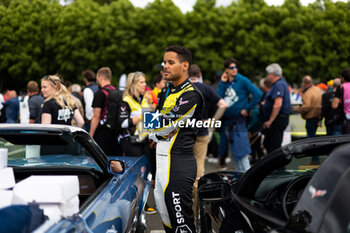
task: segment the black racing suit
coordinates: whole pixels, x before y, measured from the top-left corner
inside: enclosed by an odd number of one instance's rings
[[[186,81],[176,87],[169,87],[160,93],[158,99],[158,110],[162,113],[161,120],[161,129],[152,129],[150,137],[158,142],[156,152],[157,167],[156,172],[156,184],[154,193],[156,204],[166,231],[167,232],[196,232],[194,224],[192,204],[192,192],[193,186],[196,176],[196,161],[193,152],[193,146],[195,142],[197,130],[195,124],[195,120],[202,120],[203,98],[199,90],[187,79]],[[175,130],[177,130],[176,134],[170,138],[165,137]]]

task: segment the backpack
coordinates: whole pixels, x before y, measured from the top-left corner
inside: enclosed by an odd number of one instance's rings
[[[109,128],[113,130],[117,130],[117,131],[121,130],[121,126],[118,124],[119,120],[118,108],[123,99],[123,92],[116,88],[115,89],[109,88],[104,88],[100,89],[102,90],[106,97],[106,103],[102,113],[102,118],[105,122],[104,125]]]

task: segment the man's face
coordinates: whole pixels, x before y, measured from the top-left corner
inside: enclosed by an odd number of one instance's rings
[[[27,89],[27,94],[29,97],[35,94],[32,93],[32,92]]]
[[[304,89],[307,88],[307,84],[306,83],[302,81],[301,85],[303,89],[304,87]]]
[[[159,89],[161,89],[165,87],[166,85],[166,81],[163,77],[159,83],[156,83],[156,87]]]
[[[232,79],[237,75],[238,71],[238,68],[236,64],[235,63],[231,63],[228,68],[225,68],[225,71],[227,75],[230,78],[228,79]]]
[[[270,81],[270,82],[274,83],[275,81],[275,75],[271,73],[268,73],[267,76]]]
[[[171,51],[172,52],[167,52],[165,53],[163,63],[164,61],[164,78],[166,81],[170,81],[173,82],[179,80],[186,72],[187,74],[188,66],[188,62],[180,62],[176,53]]]
[[[101,76],[96,76],[96,82],[99,87],[101,87],[101,83],[100,80]]]
[[[160,73],[162,77],[163,80],[165,76],[164,75],[164,70],[163,67],[160,71]]]

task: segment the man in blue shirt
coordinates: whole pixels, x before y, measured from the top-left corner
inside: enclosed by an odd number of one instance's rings
[[[219,152],[221,157],[225,153],[228,143],[231,143],[232,158],[235,171],[242,172],[247,171],[250,167],[248,156],[247,156],[251,151],[246,123],[246,117],[248,116],[248,112],[252,110],[260,100],[262,96],[262,94],[258,88],[252,84],[250,80],[238,73],[238,62],[232,58],[227,58],[224,63],[224,67],[225,71],[222,76],[217,91],[220,97],[224,99],[228,106],[228,107],[224,115],[224,121],[221,132],[221,136]],[[251,94],[253,96],[249,102],[248,99]]]
[[[266,95],[264,100],[263,111],[263,119],[264,123],[263,126],[265,134],[264,146],[268,154],[281,146],[284,131],[288,125],[289,121],[290,108],[291,108],[289,91],[287,82],[282,78],[282,69],[278,63],[274,63],[266,67],[266,71],[269,79],[273,84],[272,88],[270,90]]]
[[[19,101],[17,97],[17,94],[15,90],[10,90],[8,93],[8,100],[4,103],[2,104],[7,108],[5,109],[6,113],[6,123],[18,123],[19,111]]]

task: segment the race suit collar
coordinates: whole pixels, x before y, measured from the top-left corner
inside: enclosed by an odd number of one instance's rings
[[[180,91],[187,87],[190,83],[191,84],[193,83],[187,78],[184,82],[175,87],[172,87],[171,89],[171,93],[179,92]]]

